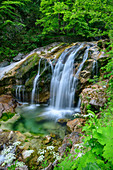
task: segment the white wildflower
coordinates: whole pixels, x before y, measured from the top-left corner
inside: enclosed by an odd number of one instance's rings
[[[53,146],[47,146],[47,150],[52,150],[56,147]]]
[[[21,144],[21,142],[19,141],[17,141],[12,144],[15,146],[17,146]]]
[[[26,164],[23,162],[17,162],[16,165],[16,167],[22,167]]]
[[[83,153],[78,153],[78,157],[82,157]]]
[[[39,159],[38,157],[37,162],[39,162],[43,161],[44,157],[42,154],[40,157],[39,155]]]
[[[42,154],[46,153],[46,150],[42,149],[40,149],[38,150],[38,154],[44,155]]]
[[[83,148],[83,143],[79,143],[81,144],[75,144],[74,147],[77,148],[78,146],[79,150],[82,146]]]
[[[74,117],[81,116],[79,115],[81,114],[78,113],[74,114]]]
[[[4,163],[7,164],[11,164],[12,163],[15,158],[16,160],[15,154],[13,153],[8,153],[5,157]]]
[[[31,155],[34,151],[35,150],[24,150],[22,153],[23,158],[25,159]]]
[[[4,155],[6,155],[13,150],[11,149],[14,149],[14,146],[8,146],[10,147],[6,147],[6,148],[2,150],[1,154]]]
[[[61,156],[56,156],[57,161],[58,160],[61,160]]]
[[[57,158],[55,159],[60,160],[61,159],[61,155],[60,157],[59,153],[53,152],[53,158]]]

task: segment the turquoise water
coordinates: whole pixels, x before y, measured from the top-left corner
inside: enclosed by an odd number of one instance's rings
[[[35,134],[41,135],[43,136],[52,134],[56,134],[57,135],[61,138],[63,138],[67,133],[66,129],[66,125],[62,124],[64,125],[57,123],[58,119],[67,118],[72,118],[72,111],[70,110],[54,110],[54,109],[49,107],[46,105],[23,105],[18,107],[17,106],[16,112],[20,114],[20,118],[15,122],[11,125],[11,129],[17,131],[19,131],[23,133],[28,132]]]

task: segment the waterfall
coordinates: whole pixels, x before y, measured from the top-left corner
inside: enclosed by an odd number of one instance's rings
[[[76,49],[74,45],[74,47],[69,49],[70,50],[65,50],[61,55],[55,67],[51,82],[51,92],[50,90],[51,96],[51,100],[50,102],[51,106],[55,108],[56,109],[60,109],[69,108],[69,109],[73,108],[74,104],[75,91],[76,91],[78,77],[83,66],[85,61],[86,61],[88,57],[88,53],[89,47],[86,49],[83,58],[83,60],[79,67],[75,76],[73,75],[74,67],[74,63],[76,59],[76,56],[80,49],[82,49],[84,44],[83,43],[77,48]],[[66,59],[67,55],[68,57],[66,61]],[[65,59],[65,64],[64,62]]]
[[[17,85],[16,88],[16,97],[19,101],[23,101],[24,103],[24,95],[25,89],[24,85]]]
[[[31,98],[31,104],[35,103],[34,102],[34,101],[36,90],[37,87],[38,99],[38,104],[39,102],[39,92],[38,81],[41,75],[47,68],[47,62],[45,59],[45,65],[43,70],[41,73],[41,63],[42,57],[39,61],[38,70],[38,72],[34,80],[33,84],[33,88]]]
[[[96,59],[93,61],[92,74],[94,78],[94,75],[98,75],[98,63]]]
[[[38,73],[35,78],[33,83],[33,87],[31,99],[31,103],[33,104],[35,95],[36,88],[38,79],[39,79],[40,75],[40,70],[41,58],[39,61],[38,69]]]
[[[53,69],[54,71],[52,61],[50,59],[49,62],[51,69],[53,75]]]
[[[16,97],[20,102],[21,100],[21,91],[22,85],[17,85],[16,90]]]

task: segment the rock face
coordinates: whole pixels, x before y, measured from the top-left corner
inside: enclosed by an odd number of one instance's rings
[[[88,87],[84,89],[80,95],[81,99],[81,112],[84,114],[88,113],[87,112],[88,107],[89,105],[93,108],[97,109],[97,110],[101,107],[103,107],[107,100],[105,90],[106,86],[103,86],[103,87],[99,85],[95,84],[97,85],[93,85],[87,86]]]
[[[11,97],[13,96],[7,95],[1,95],[0,98],[0,118],[2,115],[2,113],[9,112],[10,112],[14,113],[15,111],[15,107],[16,109],[17,104],[16,100]]]
[[[38,72],[39,66],[39,62],[40,64],[40,77],[37,84],[37,91],[35,96],[34,97],[34,103],[47,103],[50,97],[50,85],[53,68],[55,66],[58,59],[60,55],[64,50],[73,46],[77,46],[81,44],[79,43],[75,43],[68,45],[64,43],[53,43],[47,46],[38,48],[34,50],[29,54],[23,57],[23,56],[24,55],[20,54],[14,58],[14,60],[19,62],[14,63],[9,71],[6,70],[6,74],[5,71],[0,82],[0,94],[6,93],[5,94],[9,93],[13,94],[19,101],[26,102],[30,102],[31,100],[31,95],[33,87],[33,83],[36,76]],[[96,74],[98,74],[98,70],[100,66],[105,64],[108,56],[104,56],[104,54],[99,52],[98,42],[86,42],[88,43],[84,43],[83,47],[78,53],[75,60],[74,77],[83,59],[84,52],[88,46],[90,46],[87,60],[85,61],[78,78],[78,85],[76,89],[76,97],[80,94],[83,89],[89,84],[88,80]],[[75,99],[75,106],[77,102],[76,100],[78,99]],[[67,60],[67,58],[64,59]]]
[[[55,63],[60,54],[64,51],[67,46],[66,44],[62,43],[53,43],[47,46],[38,48],[34,50],[23,58],[22,54],[20,54],[14,58],[15,61],[19,61],[12,64],[12,65],[6,68],[4,66],[4,69],[5,71],[3,76],[0,75],[2,77],[0,81],[0,94],[6,93],[10,91],[11,91],[11,93],[21,101],[25,101],[30,102],[31,100],[31,94],[33,87],[33,82],[37,74],[39,65],[39,60],[41,59],[40,79],[38,82],[39,86],[39,90],[38,88],[39,93],[39,97],[35,96],[35,102],[40,102],[44,103],[47,102],[50,96],[50,83],[52,71],[52,67],[51,60],[55,62],[52,63]]]

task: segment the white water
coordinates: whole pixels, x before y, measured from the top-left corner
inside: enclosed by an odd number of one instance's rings
[[[54,68],[53,67],[52,61],[50,59],[49,62],[51,69],[53,75]]]
[[[22,85],[17,85],[16,90],[16,98],[20,100],[18,101],[21,101],[21,91]]]
[[[55,67],[51,82],[51,106],[57,110],[66,108],[71,109],[73,108],[74,104],[74,100],[77,83],[78,77],[83,66],[88,56],[88,50],[87,48],[83,57],[83,60],[79,67],[75,76],[73,76],[74,64],[75,58],[76,60],[76,55],[78,52],[83,46],[83,44],[81,44],[77,49],[73,49],[73,51],[69,55],[67,60],[64,65],[63,62],[63,61],[67,55],[67,54],[66,50],[60,57]],[[68,52],[69,53],[70,49]]]
[[[42,73],[46,70],[47,66],[47,62],[45,59],[45,66],[42,72],[41,71],[41,63],[42,57],[39,61],[38,70],[38,72],[34,80],[33,84],[33,88],[31,98],[31,104],[34,104],[35,95],[36,93],[36,88],[37,90],[38,96],[37,94],[38,98],[38,103],[39,101],[39,90],[38,81]]]
[[[16,97],[19,101],[19,102],[23,101],[24,102],[25,97],[24,92],[25,94],[25,89],[24,85],[17,85],[16,88]]]
[[[40,75],[40,68],[41,58],[39,61],[38,69],[38,73],[35,78],[33,83],[33,87],[31,99],[31,104],[35,103],[34,102],[35,93],[38,79],[39,79]]]

